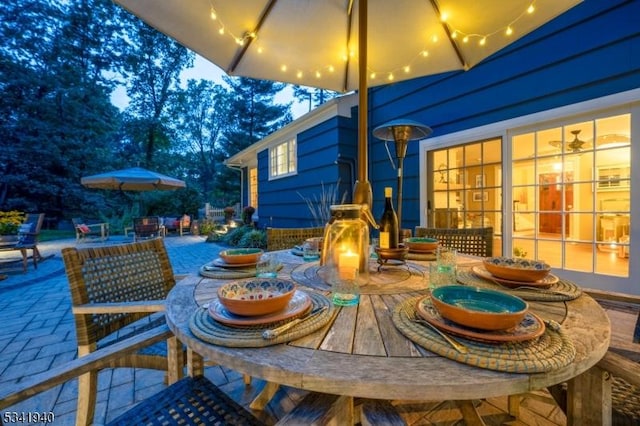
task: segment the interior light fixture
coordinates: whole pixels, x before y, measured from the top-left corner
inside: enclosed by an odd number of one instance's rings
[[[585,141],[579,139],[578,135],[581,133],[581,129],[579,129],[570,131],[574,136],[573,140],[564,143],[565,148],[564,149],[565,150],[570,153],[578,153],[583,151],[591,145]],[[549,142],[549,144],[559,149],[563,149],[563,140],[554,140]]]

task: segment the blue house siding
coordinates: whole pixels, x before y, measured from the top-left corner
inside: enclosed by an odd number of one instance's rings
[[[373,214],[383,209],[382,186],[395,186],[395,172],[391,167],[383,142],[375,139],[371,134],[372,129],[383,123],[396,118],[409,118],[430,126],[438,136],[640,87],[640,11],[640,1],[601,1],[586,1],[466,72],[452,72],[370,89],[369,108],[370,179],[374,192]],[[420,223],[418,144],[410,142],[405,163],[405,174],[403,213],[403,227],[412,228]],[[389,144],[394,159],[393,144]]]
[[[297,135],[297,147],[298,169],[295,175],[269,180],[268,159],[268,148],[258,152],[258,168],[259,226],[288,227],[303,227],[316,226],[304,198],[320,198],[323,183],[326,189],[340,181],[338,193],[341,195],[346,192],[350,198],[352,188],[350,159],[355,159],[355,141],[357,137],[354,120],[337,116]]]

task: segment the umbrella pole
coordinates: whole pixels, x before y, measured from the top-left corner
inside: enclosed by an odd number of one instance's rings
[[[367,205],[370,209],[372,205],[372,190],[370,182],[368,180],[368,145],[367,141],[368,127],[367,118],[368,110],[367,75],[367,0],[359,0],[359,7],[358,51],[359,105],[358,136],[358,179],[355,184],[353,198],[353,203]]]

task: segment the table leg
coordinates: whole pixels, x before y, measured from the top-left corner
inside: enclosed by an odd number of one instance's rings
[[[611,376],[607,371],[595,366],[582,374],[574,378],[568,382],[567,393],[567,421],[568,426],[576,425],[585,426],[593,425],[596,426],[611,426]]]
[[[202,356],[191,349],[187,348],[187,371],[189,376],[193,377],[198,375],[202,375],[204,372],[204,362]]]
[[[519,413],[521,396],[519,395],[509,395],[508,398],[508,413],[515,418],[519,418]]]
[[[487,426],[476,409],[474,405],[472,400],[459,400],[455,402],[462,414],[464,420],[464,424],[468,426]]]
[[[249,406],[251,409],[258,410],[263,410],[276,393],[280,386],[278,383],[271,382],[267,382],[262,390],[254,399]]]
[[[167,339],[168,359],[168,384],[172,384],[183,378],[184,354],[182,348],[182,344],[175,336]]]

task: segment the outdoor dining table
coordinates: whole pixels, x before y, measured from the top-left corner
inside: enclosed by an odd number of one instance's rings
[[[591,424],[602,417],[606,404],[599,389],[606,378],[593,367],[605,354],[609,345],[611,331],[608,316],[594,299],[584,293],[570,300],[529,301],[530,310],[550,324],[557,322],[575,349],[575,356],[566,365],[544,372],[520,372],[498,371],[466,363],[459,353],[451,357],[439,355],[408,338],[396,326],[393,316],[399,303],[428,294],[428,261],[421,258],[399,266],[383,266],[379,272],[373,260],[369,285],[362,287],[359,305],[351,307],[332,307],[330,321],[315,331],[287,342],[261,347],[237,347],[212,343],[193,334],[193,319],[199,312],[206,317],[206,306],[216,298],[217,288],[230,280],[192,275],[180,280],[168,296],[166,310],[167,324],[180,340],[197,354],[244,374],[266,380],[267,385],[251,406],[260,408],[266,404],[280,384],[307,390],[343,396],[352,404],[355,397],[390,400],[433,401],[469,401],[500,396],[521,394],[568,382],[568,424]],[[317,262],[306,262],[289,250],[274,252],[283,266],[278,277],[296,281],[299,287],[311,293],[330,295],[330,288],[318,278],[321,268]],[[478,258],[459,256],[459,276],[463,276],[469,268],[480,263]]]

